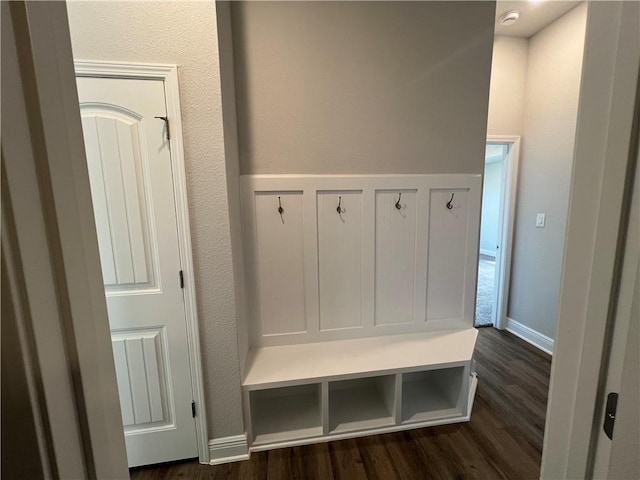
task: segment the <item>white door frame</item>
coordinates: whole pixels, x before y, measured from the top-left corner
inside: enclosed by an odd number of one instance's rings
[[[619,242],[623,216],[627,207],[623,200],[632,183],[629,170],[636,92],[640,62],[640,45],[638,41],[640,5],[636,2],[614,1],[610,2],[587,2],[587,20],[583,64],[564,254],[562,279],[542,458],[541,479],[591,478],[589,457],[594,453],[595,436],[602,427],[602,419],[597,414],[598,387],[603,383],[603,354],[614,310],[611,306],[616,300],[612,288],[620,274],[617,258],[621,251]]]
[[[506,320],[508,304],[511,266],[513,235],[516,206],[516,198],[520,148],[520,136],[510,135],[487,135],[486,144],[510,144],[509,153],[504,157],[502,173],[500,199],[499,220],[500,229],[498,241],[499,245],[497,255],[493,307],[496,319],[495,328],[502,330],[506,328]]]
[[[74,63],[76,76],[83,77],[119,78],[154,80],[163,80],[168,121],[170,128],[170,151],[180,257],[180,261],[184,279],[184,296],[187,336],[193,400],[197,403],[195,420],[199,458],[200,463],[209,463],[208,437],[198,322],[189,215],[179,94],[178,69],[177,65],[158,64],[76,60]]]
[[[29,403],[38,427],[38,442],[22,452],[33,462],[40,462],[46,478],[128,478],[127,460],[106,307],[84,145],[65,2],[14,1],[1,4],[3,61],[2,112],[6,117],[2,127],[2,257],[9,265],[2,281],[3,296],[10,289],[15,318],[22,327],[18,340],[32,389],[22,402]]]

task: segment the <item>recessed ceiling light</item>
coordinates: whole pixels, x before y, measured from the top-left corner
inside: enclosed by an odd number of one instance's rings
[[[501,25],[508,26],[514,24],[519,18],[520,14],[519,10],[511,10],[502,14],[499,18],[499,22]]]

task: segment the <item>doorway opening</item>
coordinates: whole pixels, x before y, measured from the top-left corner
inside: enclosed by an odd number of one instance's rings
[[[495,272],[496,258],[499,248],[498,239],[500,231],[499,223],[500,217],[502,171],[508,145],[504,144],[486,144],[483,185],[480,241],[475,322],[476,326],[493,326],[495,322],[494,313],[495,315],[494,301],[496,284],[495,279]]]
[[[508,293],[515,204],[515,192],[520,138],[516,136],[489,136],[486,143],[481,216],[481,227],[479,247],[475,319],[475,327],[489,327],[504,328]]]

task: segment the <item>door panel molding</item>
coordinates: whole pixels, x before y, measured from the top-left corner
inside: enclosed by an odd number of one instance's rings
[[[208,437],[200,345],[190,227],[180,106],[178,72],[177,65],[79,60],[75,60],[76,77],[118,78],[161,80],[164,86],[165,99],[170,128],[170,148],[180,261],[184,279],[184,302],[193,398],[197,405],[195,418],[199,459],[201,463],[209,463]]]

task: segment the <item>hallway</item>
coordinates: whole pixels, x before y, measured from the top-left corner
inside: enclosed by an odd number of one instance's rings
[[[471,422],[290,448],[254,453],[250,460],[212,467],[199,464],[195,461],[133,470],[132,480],[211,479],[319,479],[363,480],[476,478],[481,479],[534,479],[539,477],[551,361],[549,357],[509,333],[490,328],[479,329],[476,351],[478,386]]]
[[[493,305],[493,298],[495,274],[495,259],[487,255],[479,254],[479,261],[477,289],[476,306],[475,327],[493,325],[493,317],[492,313]]]

